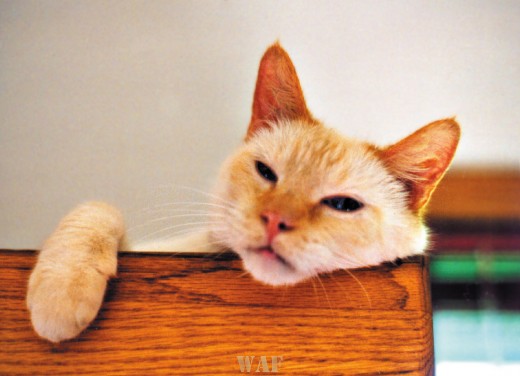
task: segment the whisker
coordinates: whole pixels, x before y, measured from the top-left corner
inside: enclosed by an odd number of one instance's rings
[[[321,286],[322,289],[324,293],[330,309],[331,313],[335,312],[334,311],[331,304],[329,297],[319,275],[316,275],[316,278]]]
[[[316,300],[319,296],[317,292],[316,286],[314,280],[314,278],[311,278],[310,280],[312,284]],[[319,304],[319,301],[318,302]]]
[[[344,269],[357,283],[361,288],[363,291],[369,305],[369,309],[372,309],[372,303],[368,293],[364,286],[358,278],[348,269]]]
[[[332,252],[339,257],[349,262],[350,263],[352,268],[364,267],[366,264],[362,262],[359,258],[352,254],[346,254],[346,252],[339,252],[338,250],[334,249],[333,248]],[[333,242],[335,242],[335,238],[332,233],[328,230],[323,232],[322,236],[325,235]]]
[[[161,185],[157,187],[156,191],[160,191],[159,194],[167,194],[165,193],[171,194],[171,192],[175,192],[178,190],[183,190],[203,195],[207,197],[211,197],[222,201],[226,201],[225,199],[216,195],[211,192],[203,190],[198,188],[192,187],[186,185],[178,184],[172,183],[174,184],[167,184]]]
[[[361,262],[354,256],[349,254],[347,254],[344,252],[334,252],[335,255],[339,258],[346,261],[346,262],[351,265],[348,266],[353,269],[366,266]]]
[[[163,208],[167,208],[173,206],[182,206],[180,205],[189,206],[204,206],[215,207],[223,209],[227,209],[231,207],[229,205],[227,206],[215,203],[202,202],[192,201],[179,201],[177,202],[172,202],[166,203],[159,205],[155,205],[150,208],[152,209]]]
[[[248,271],[244,271],[244,272],[238,275],[237,278],[242,278],[248,275],[249,273]]]
[[[179,237],[187,236],[205,231],[207,230],[207,227],[193,227],[189,228],[183,229],[164,235],[162,235],[152,240],[158,242],[175,241],[176,238],[181,238]]]
[[[141,210],[142,213],[151,214],[153,214],[162,211],[166,211],[166,209],[168,213],[193,213],[198,214],[211,213],[211,209],[202,209],[194,208],[186,206],[178,207],[179,208],[164,207],[156,205],[155,207],[149,207]]]
[[[194,213],[190,214],[182,214],[165,216],[148,220],[143,223],[135,225],[127,229],[128,232],[134,231],[135,229],[143,227],[148,226],[153,223],[167,220],[171,220],[179,218],[187,217],[191,218],[192,217],[206,217],[225,218],[225,216],[224,215],[215,213],[216,214],[200,213]]]
[[[217,195],[207,192],[203,191],[199,189],[186,186],[179,185],[178,188],[187,190],[204,195],[205,196],[216,199],[226,204],[231,204],[232,202],[221,197]]]
[[[145,240],[151,239],[153,236],[164,232],[167,231],[188,226],[199,225],[218,225],[219,223],[220,222],[210,221],[201,221],[199,222],[190,222],[178,224],[164,228],[154,231],[151,233],[147,234],[139,239],[137,242],[141,242]],[[168,236],[171,237],[173,236]]]
[[[328,277],[338,286],[343,293],[345,297],[346,300],[349,300],[350,298],[347,291],[342,284],[337,281],[332,272],[328,272],[330,273],[327,273]]]
[[[223,247],[223,249],[217,252],[208,254],[208,257],[212,257],[216,258],[228,252],[233,252],[232,250],[227,247]],[[222,242],[218,241],[214,241],[213,244],[222,244]],[[210,242],[208,245],[212,245]]]

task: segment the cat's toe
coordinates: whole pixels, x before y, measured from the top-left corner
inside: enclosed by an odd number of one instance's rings
[[[30,278],[27,300],[27,304],[31,314],[31,321],[36,332],[42,337],[52,342],[59,342],[75,337],[89,325],[95,318],[102,302],[107,281],[107,277],[90,267],[82,270],[64,267],[60,272],[36,267]]]

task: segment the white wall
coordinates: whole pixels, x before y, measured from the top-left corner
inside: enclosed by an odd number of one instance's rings
[[[456,160],[457,165],[480,164],[519,167],[520,155],[520,1],[434,1],[89,1],[0,1],[0,247],[37,247],[65,212],[78,203],[93,198],[111,201],[123,209],[132,224],[145,223],[137,233],[163,227],[167,221],[145,222],[158,213],[139,211],[159,203],[202,198],[187,194],[178,184],[207,190],[222,158],[239,143],[247,126],[258,61],[266,47],[279,37],[295,62],[310,107],[317,117],[347,134],[385,144],[399,139],[420,126],[438,118],[456,115],[463,127],[463,137]]]

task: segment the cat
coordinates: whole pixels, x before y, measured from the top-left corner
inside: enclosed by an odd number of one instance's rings
[[[210,217],[218,219],[218,225],[212,226],[206,231],[175,240],[168,246],[175,252],[234,250],[242,259],[244,268],[259,282],[275,286],[294,284],[322,273],[336,270],[370,266],[425,252],[428,242],[428,231],[423,222],[424,211],[432,193],[452,161],[460,136],[460,127],[452,117],[431,123],[393,145],[381,147],[342,136],[313,117],[307,107],[295,69],[289,56],[278,42],[269,47],[261,59],[253,101],[251,120],[243,143],[223,164],[214,191],[215,203]],[[102,302],[108,279],[117,272],[117,252],[125,245],[125,225],[119,210],[105,203],[91,202],[79,206],[66,216],[44,244],[29,280],[27,302],[34,328],[41,337],[55,343],[75,337],[95,318]]]

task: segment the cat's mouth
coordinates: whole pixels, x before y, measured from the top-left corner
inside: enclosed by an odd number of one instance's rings
[[[258,247],[248,247],[242,249],[244,252],[242,256],[244,264],[244,268],[257,280],[271,286],[292,285],[301,281],[307,277],[307,276],[299,271],[290,261],[277,252],[277,248],[270,245],[266,245]]]
[[[264,258],[270,260],[274,260],[279,262],[285,266],[289,268],[293,269],[292,265],[284,258],[275,251],[272,247],[272,246],[267,245],[269,246],[264,246],[256,248],[250,248],[253,252],[258,254]]]

